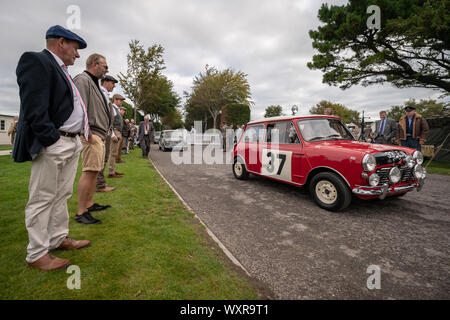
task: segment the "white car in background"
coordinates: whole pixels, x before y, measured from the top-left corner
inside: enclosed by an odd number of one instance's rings
[[[183,130],[163,130],[161,133],[159,141],[159,149],[164,151],[171,150],[187,150],[187,145],[185,137],[183,133]]]

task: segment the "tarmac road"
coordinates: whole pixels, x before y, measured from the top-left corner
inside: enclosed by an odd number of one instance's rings
[[[153,145],[150,156],[158,169],[208,227],[249,272],[251,276],[266,284],[272,291],[277,299],[450,299],[450,231],[450,217],[449,202],[450,176],[429,175],[422,192],[411,191],[402,198],[370,201],[354,200],[346,211],[339,213],[329,212],[319,208],[308,194],[295,187],[252,175],[245,181],[234,179],[230,165],[183,164],[175,165],[171,160],[171,153],[159,151],[157,145]],[[373,269],[367,269],[372,265],[380,267],[380,289],[369,290],[367,286],[368,278],[375,275]]]

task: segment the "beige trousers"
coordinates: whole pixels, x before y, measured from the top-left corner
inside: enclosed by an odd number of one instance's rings
[[[69,233],[68,223],[69,219],[67,204],[67,200],[71,197],[73,190],[73,186],[78,164],[79,155],[82,148],[78,135],[73,138],[61,136],[57,142],[50,146],[43,149],[36,159],[32,161],[31,172],[29,186],[29,200],[25,210],[25,222],[29,238],[26,261],[31,263],[37,260],[46,254],[51,250],[57,248]]]
[[[119,140],[120,141],[116,142],[112,139],[111,138],[110,151],[110,155],[108,160],[109,164],[108,170],[108,174],[114,174],[115,172],[115,165],[117,158],[118,153],[122,153],[120,148],[122,140],[122,136],[120,132],[118,130],[114,129],[114,133]]]

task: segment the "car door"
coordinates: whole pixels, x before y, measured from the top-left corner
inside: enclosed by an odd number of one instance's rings
[[[254,125],[248,125],[244,133],[244,137],[245,155],[245,159],[247,170],[256,173],[260,173],[261,169],[261,152],[260,145],[263,141],[264,133],[264,124],[256,124]]]
[[[301,179],[299,176],[300,171],[302,146],[299,139],[297,131],[294,125],[291,121],[280,121],[267,124],[266,131],[265,145],[262,151],[261,170],[261,174],[269,177],[288,182],[299,183]]]

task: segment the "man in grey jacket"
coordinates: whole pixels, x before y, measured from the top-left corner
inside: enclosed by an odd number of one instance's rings
[[[375,126],[375,130],[372,134],[373,138],[375,139],[375,143],[382,144],[393,144],[392,139],[396,137],[396,133],[397,125],[396,121],[387,117],[386,111],[380,111],[380,120],[376,121]]]
[[[111,126],[111,119],[109,105],[100,89],[99,80],[103,78],[108,71],[105,57],[98,54],[91,54],[86,61],[86,71],[76,76],[74,81],[86,106],[90,130],[88,140],[81,136],[83,148],[81,153],[82,157],[82,173],[78,183],[78,211],[74,219],[79,223],[90,224],[101,223],[101,221],[91,216],[90,212],[103,210],[111,206],[108,205],[104,206],[94,203],[94,195],[98,173],[103,169],[105,153],[105,140]]]

